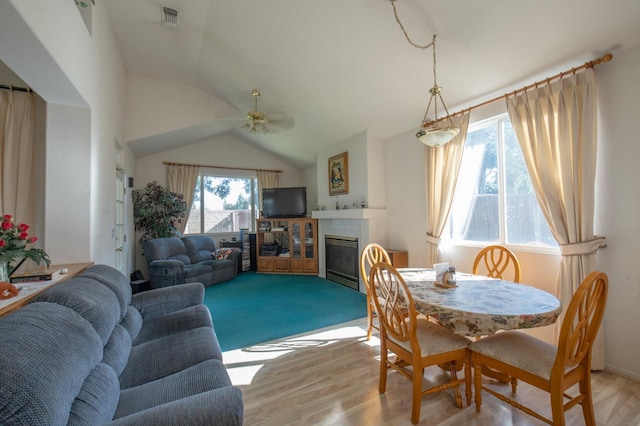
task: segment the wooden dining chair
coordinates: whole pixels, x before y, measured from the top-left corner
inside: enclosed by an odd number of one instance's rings
[[[445,328],[417,315],[413,298],[404,280],[393,266],[385,262],[374,264],[370,272],[371,293],[379,320],[381,340],[381,353],[379,391],[381,395],[385,392],[388,369],[393,369],[413,382],[411,422],[417,424],[420,418],[421,400],[423,396],[446,389],[453,388],[456,406],[462,408],[462,397],[459,386],[464,382],[467,406],[471,403],[471,377],[469,353],[469,340],[453,333]],[[450,381],[423,390],[423,374],[426,367],[447,363],[449,367]],[[464,364],[464,379],[458,379],[456,363]],[[395,354],[395,360],[389,359],[388,350]]]
[[[521,268],[518,260],[514,253],[506,247],[499,245],[491,245],[482,249],[477,255],[474,261],[472,273],[476,275],[485,275],[493,278],[502,279],[508,279],[514,282],[520,283]],[[507,273],[512,273],[507,277]]]
[[[549,424],[564,425],[564,412],[578,404],[582,405],[583,414],[586,425],[595,425],[595,421],[591,391],[591,356],[592,346],[602,320],[607,297],[608,279],[605,273],[594,271],[586,277],[572,297],[561,325],[559,341],[557,347],[527,334],[516,331],[509,331],[486,337],[470,345],[474,369],[474,376],[476,411],[481,411],[482,398],[481,391],[485,391],[537,418]],[[481,366],[486,366],[528,383],[550,394],[552,420],[482,384]],[[572,396],[565,392],[578,383],[578,395]],[[515,394],[515,385],[511,391]],[[566,404],[563,398],[568,398]]]
[[[374,321],[377,317],[377,315],[371,294],[369,279],[369,273],[372,266],[379,262],[391,263],[389,255],[383,247],[376,243],[370,243],[364,247],[360,257],[360,273],[366,288],[367,304],[367,340],[371,339],[373,328],[379,330],[379,326]]]

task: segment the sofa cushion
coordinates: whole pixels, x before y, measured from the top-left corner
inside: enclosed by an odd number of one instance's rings
[[[94,329],[83,317],[73,310],[55,303],[40,302],[30,304],[0,319],[0,424],[51,425],[67,424],[70,414],[70,408],[79,394],[86,378],[99,363],[102,357],[102,342]]]
[[[190,425],[210,425],[243,426],[243,411],[242,392],[237,386],[220,388],[200,393],[187,398],[183,398],[153,407],[149,409],[137,412],[127,416],[118,418],[111,422],[110,426],[152,425],[157,426]]]
[[[138,336],[134,341],[135,345],[182,332],[204,326],[213,327],[210,311],[206,306],[201,304],[182,309],[165,315],[147,320],[141,330]]]
[[[161,288],[135,294],[132,298],[132,306],[137,309],[145,321],[191,306],[203,303],[204,297],[204,286],[200,283],[191,283],[183,285]]]
[[[136,339],[143,325],[143,321],[141,313],[133,306],[128,306],[127,311],[127,315],[120,321],[120,325],[126,329],[130,336],[132,341]]]
[[[214,240],[210,237],[203,235],[194,235],[192,236],[186,236],[181,239],[183,242],[186,249],[186,254],[191,259],[191,263],[198,263],[212,258],[212,254],[217,249]]]
[[[120,377],[121,389],[127,388],[162,378],[209,359],[217,359],[222,360],[222,354],[214,329],[206,326],[157,339],[133,346],[127,366]]]
[[[114,329],[112,334],[104,349],[103,359],[102,362],[112,367],[118,376],[122,373],[127,363],[131,351],[132,343],[131,337],[124,327],[118,324]]]
[[[127,314],[127,308],[131,301],[132,293],[129,279],[117,270],[106,265],[91,265],[77,276],[90,278],[106,286],[114,292],[120,303],[121,311],[121,319]]]
[[[94,328],[102,340],[102,347],[107,343],[115,326],[120,320],[120,304],[112,290],[92,279],[79,277],[70,279],[54,286],[32,299],[32,303],[43,302],[51,302],[71,308],[88,321]]]
[[[165,403],[194,395],[214,389],[233,386],[223,363],[216,359],[205,361],[163,378],[137,386],[122,390],[122,395],[115,414],[115,418],[121,417]]]
[[[187,265],[191,263],[191,261],[187,253],[186,247],[181,239],[168,237],[169,238],[160,238],[149,240],[143,243],[143,250],[148,263],[150,263],[155,260],[178,260]]]
[[[212,270],[213,270],[213,266],[208,264],[198,263],[199,264],[194,264],[186,266],[184,271],[185,279],[197,277],[204,275],[211,274]]]
[[[228,268],[235,268],[234,263],[234,261],[230,259],[211,259],[209,260],[201,263],[199,264],[203,264],[210,265],[214,271],[216,270],[220,270]]]
[[[96,425],[105,424],[111,421],[116,411],[120,394],[119,391],[119,384],[117,376],[113,369],[106,364],[100,363],[94,368],[85,381],[71,408],[68,425]]]

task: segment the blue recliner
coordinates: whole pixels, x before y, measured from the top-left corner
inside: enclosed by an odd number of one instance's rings
[[[146,241],[143,245],[144,253],[147,261],[151,288],[157,288],[186,283],[201,282],[205,287],[233,279],[237,276],[238,264],[241,260],[241,253],[232,251],[225,259],[216,259],[216,246],[214,240],[208,236],[198,235],[179,238],[161,238]]]

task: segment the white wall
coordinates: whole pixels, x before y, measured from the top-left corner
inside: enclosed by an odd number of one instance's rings
[[[426,235],[427,229],[426,214],[425,169],[425,147],[415,139],[415,131],[413,130],[388,139],[386,145],[386,173],[387,211],[388,247],[396,249],[403,249],[408,251],[410,267],[425,267],[430,266],[427,261]]]
[[[355,202],[359,209],[361,201],[365,197],[369,208],[385,208],[386,198],[384,187],[385,166],[384,161],[384,141],[367,131],[363,131],[318,153],[317,158],[317,201],[319,206],[325,206],[326,210],[335,209],[338,201],[341,209],[345,206],[352,209]],[[344,152],[348,152],[348,193],[334,196],[329,196],[328,171],[328,159]]]
[[[301,171],[302,181],[302,185],[307,187],[307,212],[309,216],[314,208],[315,208],[318,198],[317,166],[312,166]]]
[[[45,206],[45,249],[54,263],[78,263],[90,260],[86,255],[90,253],[91,217],[90,213],[91,193],[89,177],[91,173],[90,146],[87,142],[91,138],[90,111],[86,108],[48,104],[47,108],[46,141],[46,162],[45,173],[46,177]],[[69,232],[68,224],[73,224],[73,232]],[[54,226],[57,222],[62,226]]]
[[[75,3],[64,0],[36,0],[30,1],[10,0],[0,3],[0,59],[41,96],[48,106],[39,110],[45,110],[48,117],[38,122],[46,128],[35,131],[45,143],[46,178],[35,185],[45,188],[45,208],[38,211],[39,217],[35,222],[43,225],[44,245],[54,263],[89,261],[115,265],[115,240],[113,234],[115,218],[115,175],[114,142],[124,140],[124,70],[103,3],[98,2],[92,10],[92,34],[89,34]],[[125,165],[133,168],[130,150],[125,151]],[[131,169],[126,172],[131,175],[136,171]]]
[[[640,340],[635,337],[640,326],[638,311],[640,304],[640,272],[638,268],[638,255],[640,248],[640,195],[636,185],[640,180],[640,169],[638,162],[640,151],[637,123],[638,107],[637,103],[640,98],[640,85],[637,80],[640,70],[640,47],[616,53],[612,61],[596,68],[599,100],[599,145],[596,184],[596,233],[607,237],[607,248],[599,251],[598,267],[609,275],[609,289],[607,307],[604,319],[607,370],[640,381]]]

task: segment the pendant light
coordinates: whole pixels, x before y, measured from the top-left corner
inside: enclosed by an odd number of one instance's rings
[[[419,141],[428,146],[439,147],[449,142],[460,133],[460,128],[454,125],[441,94],[442,88],[437,84],[436,61],[436,35],[434,35],[432,41],[425,45],[418,45],[411,40],[399,19],[395,5],[395,0],[390,0],[393,7],[395,18],[409,43],[413,46],[420,49],[425,49],[431,47],[433,52],[433,86],[429,89],[430,97],[427,107],[420,125],[420,130],[415,134]],[[441,103],[447,115],[444,119],[438,119],[438,102]],[[434,120],[428,122],[427,119],[432,103],[434,107]]]

